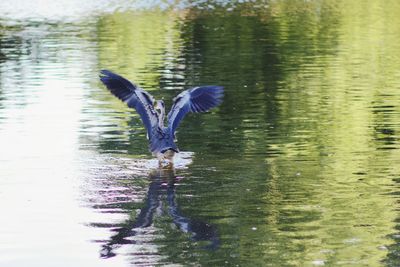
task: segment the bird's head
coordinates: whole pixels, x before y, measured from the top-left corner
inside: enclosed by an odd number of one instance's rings
[[[156,102],[155,109],[160,111],[164,111],[165,109],[165,105],[163,100],[157,100]]]

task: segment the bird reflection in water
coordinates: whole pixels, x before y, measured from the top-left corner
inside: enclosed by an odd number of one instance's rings
[[[140,234],[139,229],[148,227],[153,225],[154,216],[170,216],[178,229],[183,232],[191,234],[192,241],[208,241],[209,244],[204,248],[209,249],[216,249],[219,245],[219,241],[215,227],[205,222],[186,217],[180,211],[176,198],[176,187],[175,183],[181,179],[175,175],[175,169],[169,165],[168,168],[159,168],[151,171],[149,177],[151,182],[147,194],[144,207],[140,211],[136,218],[125,222],[124,226],[115,230],[117,233],[111,237],[109,241],[102,247],[100,254],[101,258],[110,258],[116,255],[114,250],[122,245],[136,243],[133,237]],[[163,210],[163,202],[166,202],[167,210]]]

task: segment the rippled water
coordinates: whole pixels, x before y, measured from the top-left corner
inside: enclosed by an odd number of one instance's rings
[[[359,266],[400,265],[399,197],[400,187],[400,4],[396,1],[258,1],[233,3],[226,1],[177,1],[173,2],[123,1],[32,1],[19,0],[0,2],[0,211],[0,266],[126,266],[179,265],[224,266]],[[148,151],[144,129],[136,113],[110,95],[98,80],[99,69],[111,69],[131,79],[158,98],[164,98],[169,106],[173,97],[187,87],[208,84],[224,85],[226,92],[223,105],[209,113],[187,116],[180,127],[178,145],[182,151],[173,170],[160,170]]]

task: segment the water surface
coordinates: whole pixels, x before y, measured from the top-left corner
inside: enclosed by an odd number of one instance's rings
[[[224,1],[192,2],[89,1],[84,5],[75,1],[57,1],[61,7],[20,0],[0,2],[0,200],[0,266],[139,266],[166,265],[235,266],[396,266],[400,264],[399,247],[400,115],[400,4],[395,1],[367,1],[362,3],[346,1],[255,1],[232,4]],[[216,84],[226,87],[222,106],[206,114],[187,116],[178,130],[178,144],[182,152],[174,170],[159,170],[147,149],[146,133],[137,114],[113,97],[98,80],[99,69],[108,68],[122,74],[170,105],[172,98],[184,89],[199,85]]]

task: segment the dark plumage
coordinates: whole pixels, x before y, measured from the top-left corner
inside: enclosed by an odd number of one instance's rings
[[[175,152],[180,152],[174,142],[175,132],[180,122],[189,111],[195,113],[204,112],[218,105],[222,102],[223,92],[223,87],[219,86],[209,86],[197,87],[183,91],[173,99],[174,103],[170,111],[167,116],[168,122],[167,126],[164,126],[165,109],[163,101],[155,101],[153,97],[147,92],[140,88],[121,76],[107,70],[101,70],[100,79],[110,92],[123,101],[130,107],[135,109],[138,113],[147,131],[147,136],[149,140],[150,150],[160,161],[166,158],[171,160]]]

